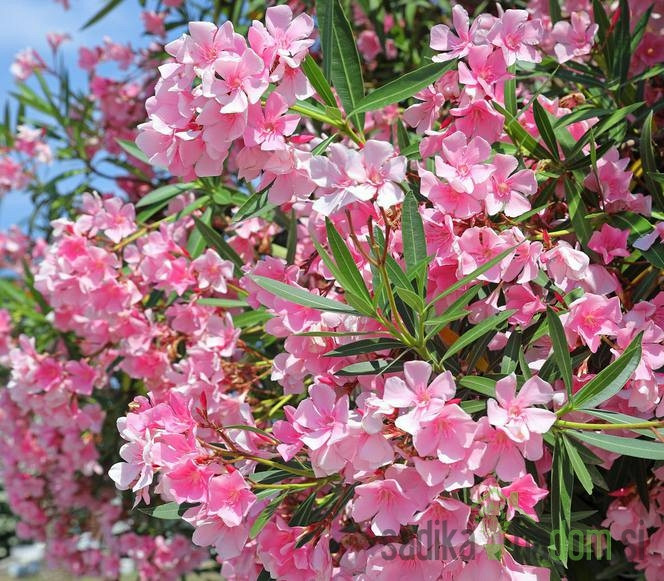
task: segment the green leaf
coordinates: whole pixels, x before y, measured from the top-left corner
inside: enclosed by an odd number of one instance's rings
[[[198,228],[191,230],[187,245],[187,251],[191,258],[194,259],[198,258],[204,250],[206,245],[203,237]],[[209,206],[201,216],[200,220],[207,225],[209,225],[212,217],[212,208]]]
[[[656,209],[664,211],[664,197],[661,184],[653,179],[652,175],[658,171],[652,139],[653,112],[651,109],[643,125],[640,140],[640,151],[644,174],[644,180],[647,188],[653,197],[654,205]]]
[[[412,272],[419,262],[427,259],[427,250],[423,224],[421,216],[419,212],[419,206],[414,194],[412,192],[408,192],[405,197],[402,209],[402,231],[403,251],[406,267],[406,273]]]
[[[349,291],[356,295],[369,306],[370,312],[374,312],[371,306],[371,297],[362,276],[354,259],[347,247],[347,243],[338,232],[329,218],[326,218],[326,229],[329,247],[335,260],[338,271],[338,280],[344,290]]]
[[[491,106],[505,117],[505,131],[510,137],[516,145],[525,149],[527,153],[535,159],[550,159],[550,153],[531,135],[521,126],[517,118],[508,111],[493,101]]]
[[[357,311],[348,305],[320,296],[314,294],[307,290],[293,286],[265,277],[254,275],[249,277],[262,288],[281,298],[299,305],[322,311],[334,312],[353,315],[358,315]]]
[[[234,308],[243,308],[249,306],[247,302],[243,300],[237,299],[209,298],[200,298],[196,303],[200,305],[203,305],[219,307],[227,309]]]
[[[558,533],[555,537],[555,546],[558,557],[565,567],[567,565],[569,542],[569,534],[571,527],[571,510],[574,476],[574,472],[569,469],[569,458],[561,437],[557,437],[554,449],[551,479],[551,489],[550,493],[552,522],[553,529]]]
[[[291,210],[287,228],[287,247],[286,261],[289,265],[294,263],[297,248],[298,230],[298,221],[294,210]]]
[[[547,314],[546,314],[549,332],[552,341],[554,357],[567,391],[568,400],[572,397],[572,363],[569,348],[563,326],[557,313],[551,307],[547,307]]]
[[[453,355],[457,353],[483,336],[487,333],[496,329],[510,317],[517,310],[513,309],[509,309],[487,318],[482,321],[468,330],[455,341],[448,349],[443,356],[442,361],[446,360]]]
[[[250,196],[247,200],[237,211],[234,215],[232,220],[235,224],[251,217],[261,216],[274,209],[278,206],[269,202],[269,189],[272,184],[269,184],[268,186]]]
[[[82,27],[81,30],[85,30],[98,22],[108,15],[112,11],[120,5],[124,0],[109,0],[103,7],[90,18],[88,19]]]
[[[190,508],[195,505],[187,503],[180,505],[176,502],[170,502],[165,504],[153,507],[140,507],[139,511],[155,518],[163,520],[180,520],[181,516]]]
[[[377,375],[381,375],[388,372],[393,373],[399,372],[403,370],[403,363],[396,360],[389,361],[381,360],[373,360],[352,364],[336,372],[336,375],[341,376]]]
[[[406,347],[405,345],[395,339],[389,338],[372,338],[370,339],[363,339],[337,347],[333,350],[326,353],[325,357],[344,357],[395,349],[402,349]]]
[[[642,15],[634,27],[630,39],[630,52],[634,53],[641,41],[645,32],[655,4],[651,4]]]
[[[248,536],[252,539],[256,537],[263,529],[267,524],[282,501],[288,494],[288,491],[284,491],[277,495],[258,516],[252,525]],[[279,489],[275,489],[276,492]]]
[[[514,372],[518,365],[521,348],[522,337],[520,333],[516,332],[512,332],[508,340],[503,353],[500,370],[500,374],[508,375]]]
[[[199,187],[198,182],[189,182],[185,183],[169,184],[156,189],[142,198],[137,202],[136,207],[140,208],[154,204],[167,201],[182,193]]]
[[[330,144],[334,142],[337,138],[337,134],[333,134],[328,137],[319,143],[311,152],[312,155],[320,155],[324,153],[327,149]]]
[[[198,230],[200,231],[202,236],[209,246],[216,250],[220,257],[231,261],[235,265],[237,273],[241,272],[244,262],[234,249],[228,243],[216,230],[199,219],[194,216],[194,221]]]
[[[321,46],[323,53],[323,65],[325,77],[330,79],[346,112],[353,112],[364,96],[364,85],[361,62],[354,37],[352,28],[339,0],[317,0],[317,6],[321,37]],[[364,123],[362,115],[354,115],[354,122],[358,129],[362,132]]]
[[[404,100],[437,81],[448,71],[455,67],[457,63],[456,59],[448,62],[428,64],[406,74],[374,90],[360,101],[350,115],[380,109]]]
[[[337,103],[330,86],[322,71],[311,55],[308,54],[302,63],[301,68],[313,87],[326,104],[331,107],[337,108]]]
[[[533,110],[535,123],[542,138],[546,144],[551,154],[555,160],[559,161],[560,159],[556,137],[547,112],[546,112],[537,99],[533,100]]]
[[[496,398],[495,389],[496,381],[486,377],[468,375],[461,378],[458,383],[463,387],[492,398]]]
[[[312,520],[312,514],[315,507],[317,492],[315,489],[309,495],[303,503],[301,503],[293,513],[289,522],[289,527],[302,526],[307,526],[316,520]]]
[[[585,490],[589,495],[592,494],[594,487],[591,476],[585,463],[581,457],[576,447],[577,443],[570,440],[564,434],[560,437],[564,444],[568,458],[577,478]]]
[[[632,416],[616,412],[611,412],[597,409],[595,410],[585,410],[583,412],[603,420],[608,423],[632,424],[647,421],[642,418]],[[656,435],[651,430],[645,429],[630,429],[628,430],[652,439],[656,439]],[[598,424],[598,430],[601,425],[602,424]]]
[[[517,117],[518,110],[517,106],[516,83],[516,78],[515,74],[516,70],[516,65],[512,65],[507,69],[511,76],[506,80],[504,82],[504,95],[505,109],[513,118]]]
[[[116,141],[121,148],[127,153],[133,157],[147,164],[150,164],[149,158],[147,156],[133,141],[121,139],[116,139]]]
[[[629,379],[641,360],[641,343],[643,332],[640,332],[632,341],[622,354],[614,361],[603,369],[577,392],[571,399],[567,407],[576,410],[594,408],[619,392]]]
[[[617,453],[621,455],[652,460],[664,460],[664,443],[657,441],[648,441],[593,432],[568,430],[566,433],[586,443],[608,451]]]
[[[620,0],[619,5],[619,14],[611,41],[614,47],[614,56],[612,66],[612,71],[614,78],[618,79],[622,85],[625,83],[628,75],[631,56],[631,38],[630,15],[629,5],[627,0]]]
[[[567,178],[565,181],[565,191],[570,217],[575,233],[581,244],[585,247],[592,233],[589,224],[586,220],[586,216],[588,212],[581,194],[582,191],[575,179]]]

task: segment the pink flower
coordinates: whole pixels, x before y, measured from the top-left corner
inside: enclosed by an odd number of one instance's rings
[[[377,535],[398,535],[401,527],[411,520],[417,508],[415,502],[405,494],[400,484],[394,478],[393,479],[379,480],[358,486],[355,490],[355,498],[353,503],[352,514],[353,519],[359,522],[372,519],[371,530]]]
[[[563,318],[565,330],[569,337],[573,339],[578,335],[586,344],[593,353],[598,349],[603,335],[616,335],[619,329],[618,325],[622,318],[620,306],[620,300],[616,297],[608,298],[595,294],[587,293],[569,305],[569,314]]]
[[[454,99],[459,96],[458,73],[455,71],[448,71],[437,81],[432,85],[420,91],[413,96],[423,102],[412,105],[404,112],[403,117],[404,121],[409,125],[416,128],[417,133],[421,134],[432,128],[440,113],[441,108],[445,102]]]
[[[476,137],[468,141],[463,132],[458,131],[442,140],[442,158],[436,158],[436,173],[441,177],[445,178],[456,191],[468,193],[473,193],[477,185],[487,181],[493,170],[491,166],[484,163],[490,155],[490,145],[482,138]]]
[[[340,144],[333,144],[328,149],[327,156],[313,156],[310,163],[311,178],[319,187],[321,196],[314,202],[313,209],[322,214],[328,216],[356,200],[367,201],[375,198],[379,206],[386,208],[403,201],[404,193],[398,185],[405,177],[406,159],[402,156],[396,156],[392,145],[388,142],[369,140],[360,152],[347,148]]]
[[[273,92],[268,97],[264,107],[257,103],[249,108],[248,125],[244,132],[244,141],[247,146],[260,146],[262,150],[272,151],[277,150],[282,150],[286,148],[285,137],[291,135],[295,130],[300,118],[297,114],[285,114],[288,110],[288,105],[284,99],[279,93]]]
[[[600,230],[593,233],[588,243],[588,247],[601,255],[605,264],[609,264],[615,257],[624,257],[629,256],[630,252],[626,249],[629,230],[622,230],[613,227],[605,223]]]
[[[481,99],[470,102],[464,106],[457,107],[450,110],[451,115],[455,116],[455,128],[462,132],[470,139],[474,137],[479,137],[490,143],[497,141],[500,137],[502,133],[504,124],[504,117],[493,109],[489,101]]]
[[[518,60],[535,63],[540,62],[541,58],[535,47],[540,42],[542,35],[542,25],[540,19],[529,20],[528,12],[524,10],[507,9],[493,26],[487,36],[487,40],[496,46],[502,49],[506,64],[510,66]]]
[[[625,171],[630,161],[628,157],[620,158],[620,154],[616,148],[611,148],[604,156],[597,161],[597,171],[592,171],[584,180],[584,185],[591,191],[600,193],[606,202],[610,202],[619,201],[625,198],[629,193],[632,176],[632,171]]]
[[[249,41],[252,47],[266,61],[266,66],[270,67],[276,57],[282,63],[291,68],[297,68],[306,56],[309,48],[315,42],[310,37],[313,31],[314,25],[313,19],[308,14],[303,13],[294,18],[291,8],[287,4],[270,7],[266,10],[265,25],[257,21],[253,22],[248,34]]]
[[[249,104],[257,103],[268,86],[267,71],[261,58],[252,49],[248,49],[240,56],[229,55],[220,57],[213,66],[218,78],[212,82],[211,91],[222,106],[219,112],[226,113],[239,113],[247,110]]]
[[[508,249],[510,245],[492,229],[487,227],[481,228],[474,227],[466,229],[457,240],[460,278],[472,272],[498,255]],[[512,257],[508,254],[502,261],[479,276],[478,279],[493,282],[500,282],[502,268],[508,265]]]
[[[437,376],[431,384],[427,384],[433,368],[428,362],[420,361],[411,361],[404,364],[404,373],[405,381],[397,377],[390,377],[385,383],[383,401],[395,408],[414,408],[406,414],[399,417],[396,422],[397,427],[410,433],[414,433],[423,417],[429,419],[438,414],[444,405],[445,401],[452,399],[456,390],[453,377],[449,371]]]
[[[236,469],[228,473],[214,477],[209,481],[207,509],[209,513],[219,517],[227,527],[234,527],[240,525],[252,506],[256,501],[256,497],[251,491],[246,481]]]
[[[548,491],[537,486],[531,474],[527,474],[514,481],[508,486],[502,488],[501,491],[507,502],[507,520],[509,521],[513,519],[517,511],[531,518],[537,522],[539,521],[537,514],[534,510],[534,506],[542,499],[548,495]]]
[[[559,62],[563,63],[574,58],[591,53],[595,35],[598,29],[598,25],[591,22],[589,15],[584,11],[576,11],[571,13],[571,23],[564,21],[560,21],[555,24],[551,33],[552,37],[556,42],[554,49],[555,54]]]
[[[538,377],[533,377],[526,381],[516,395],[516,378],[513,374],[502,379],[496,383],[496,399],[489,399],[487,403],[487,414],[490,423],[500,429],[515,442],[522,443],[532,438],[534,434],[543,434],[547,432],[556,420],[556,415],[548,410],[531,406],[538,404],[546,404],[550,402],[553,396],[551,385]]]
[[[542,263],[545,264],[549,275],[553,277],[555,283],[560,286],[565,286],[568,281],[576,281],[581,280],[587,276],[588,268],[590,260],[587,254],[574,248],[568,243],[564,241],[559,241],[553,248],[542,255]]]
[[[508,78],[506,63],[502,52],[494,49],[491,45],[472,46],[467,56],[467,66],[463,61],[458,64],[459,76],[459,82],[464,85],[467,92],[473,99],[483,99],[486,95],[494,100],[496,85]]]
[[[490,187],[485,200],[487,212],[492,215],[502,211],[509,217],[518,216],[530,210],[531,205],[526,196],[534,195],[538,188],[534,170],[525,169],[515,172],[519,164],[515,157],[496,153],[492,162],[494,171],[490,179]]]
[[[467,12],[459,3],[452,8],[452,18],[455,30],[457,35],[453,34],[448,26],[440,24],[434,26],[431,30],[431,36],[430,45],[433,50],[442,52],[432,57],[433,62],[443,62],[467,55],[473,43],[472,39],[473,31],[470,27],[470,20]]]
[[[164,23],[166,15],[165,12],[158,13],[153,11],[143,11],[141,15],[145,30],[149,34],[162,37],[165,36],[166,32]]]
[[[97,225],[106,235],[111,241],[117,244],[124,238],[135,232],[136,228],[135,219],[135,209],[133,204],[124,204],[120,198],[110,198],[103,201],[103,210],[96,218]]]
[[[221,259],[214,249],[207,249],[205,253],[192,262],[192,268],[198,275],[198,288],[205,289],[209,288],[222,294],[227,292],[227,281],[233,279],[234,267],[231,261]]]
[[[338,401],[332,388],[324,384],[314,384],[309,391],[310,397],[300,403],[292,418],[301,433],[301,441],[313,450],[317,450],[324,446],[329,446],[342,440],[347,435],[348,411],[349,404],[347,395],[342,396]]]
[[[38,53],[33,48],[26,48],[17,53],[13,62],[10,67],[10,71],[17,81],[25,81],[36,71],[40,71],[46,69],[46,64]]]

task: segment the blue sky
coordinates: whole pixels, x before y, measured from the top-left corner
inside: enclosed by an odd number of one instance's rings
[[[71,9],[66,11],[53,0],[0,0],[0,104],[2,109],[14,84],[9,69],[15,54],[21,49],[29,46],[35,49],[45,58],[51,56],[45,37],[48,32],[66,32],[72,35],[73,41],[66,44],[61,49],[72,73],[76,72],[77,50],[79,46],[99,44],[106,35],[119,42],[130,41],[134,47],[143,44],[140,10],[137,0],[126,0],[103,20],[85,31],[80,31],[80,27],[103,5],[103,0],[71,0]],[[0,230],[4,230],[14,223],[19,223],[26,218],[31,209],[25,195],[19,192],[13,192],[0,199]],[[80,87],[85,81],[84,74],[72,75],[72,83]]]

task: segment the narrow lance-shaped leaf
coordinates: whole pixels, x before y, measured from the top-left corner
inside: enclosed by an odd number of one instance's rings
[[[351,25],[339,0],[318,0],[317,5],[319,17],[325,77],[330,78],[345,110],[348,114],[355,109],[364,96],[364,84],[361,63]],[[363,115],[354,115],[356,127],[362,132],[363,126]]]
[[[456,66],[456,60],[443,63],[434,63],[425,65],[398,78],[374,90],[359,102],[352,114],[376,110],[404,100],[437,81],[444,74]]]
[[[662,185],[651,176],[658,171],[652,139],[653,111],[650,111],[642,127],[641,137],[639,146],[644,173],[644,180],[649,192],[652,194],[655,208],[664,212],[664,196],[662,192]]]
[[[547,307],[547,322],[553,346],[553,355],[560,372],[567,391],[568,401],[571,397],[572,393],[572,363],[568,345],[563,326],[558,315],[549,307]]]
[[[142,198],[137,202],[136,207],[140,208],[161,202],[167,201],[186,191],[197,188],[198,186],[197,182],[186,182],[188,183],[169,184],[156,189]]]
[[[326,353],[325,357],[340,357],[351,356],[388,350],[406,348],[401,342],[391,338],[374,338],[370,339],[363,339],[337,347],[333,350]]]
[[[534,119],[537,127],[542,138],[546,144],[551,154],[555,160],[560,160],[557,141],[552,125],[546,112],[537,99],[533,100],[533,107]]]
[[[569,540],[569,534],[571,526],[571,506],[573,489],[574,473],[569,468],[569,458],[561,436],[556,438],[554,450],[551,477],[551,493],[550,491],[552,521],[553,529],[556,533],[554,542],[558,558],[566,566],[568,558]]]
[[[371,305],[371,298],[368,290],[356,263],[345,242],[328,217],[326,220],[326,230],[330,249],[338,267],[342,279],[339,281],[346,290],[350,290]]]
[[[408,192],[405,197],[402,209],[402,229],[403,249],[404,257],[407,269],[407,273],[413,270],[419,262],[427,258],[426,240],[425,239],[423,223],[419,211],[419,206],[414,194],[412,192]]]
[[[213,228],[194,216],[194,221],[198,230],[209,246],[216,250],[219,255],[223,258],[232,261],[238,274],[244,265],[244,261],[228,243],[221,234],[220,234]]]
[[[564,444],[572,468],[582,486],[588,494],[592,494],[594,487],[591,476],[586,465],[575,446],[575,443],[571,441],[564,435],[560,438]]]
[[[320,68],[311,55],[307,55],[301,66],[302,70],[318,94],[328,106],[337,108],[337,103],[333,93],[328,82]]]
[[[643,334],[641,331],[632,341],[622,354],[613,362],[603,369],[577,392],[570,401],[569,407],[574,410],[595,408],[602,403],[620,391],[626,383],[640,362],[642,352],[641,343]]]
[[[581,194],[581,188],[572,177],[565,180],[565,191],[570,217],[576,236],[584,247],[590,238],[591,234],[590,227],[586,220],[587,210]]]
[[[573,431],[571,430],[566,433],[586,443],[597,447],[601,449],[627,456],[652,460],[664,460],[664,443],[657,441],[648,441],[632,438],[616,436],[602,433],[582,431]]]
[[[443,361],[447,359],[475,341],[487,333],[496,329],[517,311],[510,309],[485,319],[468,330],[455,341],[448,349],[443,357]]]
[[[279,297],[296,304],[322,311],[336,312],[355,315],[359,314],[351,306],[320,296],[313,294],[306,290],[296,287],[265,277],[254,275],[250,277],[257,285]]]

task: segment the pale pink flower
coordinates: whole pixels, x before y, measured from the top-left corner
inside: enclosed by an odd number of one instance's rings
[[[487,414],[490,423],[500,429],[515,442],[522,443],[532,438],[534,434],[538,435],[546,433],[556,420],[556,414],[550,411],[532,406],[548,404],[554,395],[551,385],[538,377],[532,377],[525,382],[517,394],[516,389],[516,378],[513,374],[500,380],[496,384],[496,399],[490,398],[487,403]]]
[[[551,33],[552,37],[556,42],[554,48],[554,52],[559,62],[563,63],[580,56],[590,54],[598,28],[598,24],[592,23],[590,17],[586,11],[574,11],[571,15],[571,22],[564,21],[560,21],[555,24]]]
[[[600,230],[593,233],[588,243],[588,247],[601,255],[605,264],[609,264],[615,257],[624,257],[629,256],[630,252],[626,249],[629,230],[622,230],[613,227],[605,223]]]
[[[219,256],[213,249],[207,249],[205,253],[192,262],[192,266],[194,270],[198,275],[198,288],[205,289],[209,288],[220,293],[226,293],[227,289],[227,281],[233,278],[234,265],[231,261],[222,259]]]
[[[310,38],[314,27],[313,19],[308,14],[303,13],[294,18],[291,8],[286,4],[267,8],[265,19],[265,25],[254,20],[247,36],[252,47],[264,60],[269,68],[277,57],[281,63],[291,68],[298,68],[307,54],[309,47],[314,43],[314,39]]]
[[[563,318],[565,331],[572,340],[578,335],[594,354],[598,349],[603,335],[616,335],[618,331],[618,325],[622,318],[620,306],[620,301],[618,297],[607,298],[596,294],[586,293],[586,294],[569,305],[569,313]]]
[[[443,62],[467,55],[470,48],[473,44],[473,30],[470,26],[470,20],[467,12],[459,3],[452,8],[452,21],[457,35],[453,34],[447,25],[439,24],[434,26],[431,30],[431,34],[430,45],[433,50],[442,53],[432,56],[433,62]]]
[[[502,50],[506,63],[509,67],[518,60],[535,63],[540,62],[541,58],[535,47],[541,40],[543,31],[541,21],[537,19],[529,20],[529,13],[525,10],[507,9],[493,26],[487,36],[487,40]]]
[[[495,50],[491,45],[472,46],[467,56],[468,65],[462,61],[458,64],[459,82],[464,85],[467,92],[473,100],[482,99],[486,96],[495,99],[496,86],[509,77],[503,53],[499,50]]]
[[[513,482],[508,486],[502,488],[501,491],[507,502],[507,520],[509,521],[513,519],[517,511],[538,522],[539,518],[534,510],[534,506],[542,499],[548,495],[548,491],[537,486],[531,474],[526,474]]]
[[[458,131],[442,140],[442,158],[436,158],[436,175],[446,179],[457,192],[473,193],[478,185],[487,181],[493,171],[492,167],[485,163],[490,154],[490,146],[483,138],[475,137],[468,141],[464,133]]]
[[[209,480],[207,509],[209,513],[221,518],[226,526],[231,527],[240,525],[252,506],[256,501],[256,497],[251,491],[246,481],[236,469],[232,471],[215,477]]]
[[[285,114],[290,107],[279,93],[274,92],[269,95],[264,106],[257,104],[250,106],[248,116],[248,125],[244,132],[244,141],[247,146],[259,146],[263,150],[270,151],[286,149],[285,137],[291,135],[295,130],[299,121],[300,117],[294,114]]]
[[[217,75],[211,86],[211,92],[222,105],[220,112],[225,113],[237,113],[245,111],[249,105],[258,102],[268,86],[268,72],[261,58],[252,49],[248,49],[240,56],[224,55],[215,61],[214,70]]]
[[[487,212],[492,215],[502,211],[509,217],[516,217],[530,210],[531,206],[527,197],[535,194],[538,188],[534,171],[527,169],[516,171],[518,167],[518,160],[513,156],[501,154],[495,154],[491,164],[495,169],[489,180],[490,186],[485,201]]]
[[[352,512],[353,519],[359,522],[372,519],[371,529],[376,535],[399,534],[400,528],[411,520],[417,508],[414,500],[407,496],[399,483],[393,479],[379,480],[358,486],[355,490]]]

